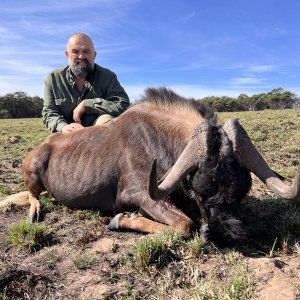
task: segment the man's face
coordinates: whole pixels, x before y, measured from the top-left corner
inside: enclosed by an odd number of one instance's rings
[[[86,78],[89,74],[94,68],[94,62],[96,55],[93,45],[92,41],[88,38],[84,36],[78,35],[79,36],[74,36],[69,40],[67,45],[67,49],[65,53],[68,59],[70,64],[71,70],[75,77]]]

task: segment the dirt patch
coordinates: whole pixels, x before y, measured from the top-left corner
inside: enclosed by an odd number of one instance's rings
[[[7,161],[1,161],[0,164],[0,188],[6,189],[4,190],[9,193],[13,193],[19,189],[23,184],[23,180],[21,176],[21,166],[22,162],[19,158],[15,160]],[[1,201],[1,196],[0,199]]]
[[[14,135],[12,136],[8,136],[4,138],[4,141],[9,144],[16,144],[22,141],[24,139],[20,136],[16,136]]]
[[[248,259],[249,270],[253,275],[255,279],[256,283],[256,299],[260,299],[267,300],[269,299],[280,300],[299,299],[300,295],[300,285],[299,281],[300,275],[300,259],[293,257],[280,257],[272,259],[266,258]]]
[[[51,280],[47,277],[42,275],[32,273],[28,271],[20,270],[16,269],[12,269],[0,273],[0,289],[2,293],[6,295],[7,299],[24,299],[24,296],[28,294],[31,299],[44,299],[50,296],[54,296],[55,287]]]

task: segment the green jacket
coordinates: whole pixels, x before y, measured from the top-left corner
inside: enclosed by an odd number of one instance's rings
[[[90,126],[98,116],[105,114],[109,114],[113,116],[117,116],[123,112],[130,104],[129,98],[124,89],[120,84],[115,73],[107,69],[95,64],[94,71],[86,81],[82,91],[80,92],[73,78],[69,65],[55,70],[48,75],[45,81],[44,98],[44,104],[42,112],[43,120],[46,127],[52,132],[60,132],[64,126],[73,122],[73,110],[81,101],[85,101],[85,113],[81,119],[83,126]]]

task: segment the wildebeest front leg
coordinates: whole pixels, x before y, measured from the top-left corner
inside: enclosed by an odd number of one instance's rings
[[[168,225],[173,229],[183,234],[184,236],[189,237],[192,232],[192,227],[193,223],[191,219],[187,216],[174,205],[166,200],[161,200],[157,201],[148,199],[147,201],[143,203],[142,210],[143,211],[157,221]]]
[[[29,216],[29,220],[32,224],[34,222],[35,216],[36,218],[36,222],[39,222],[40,218],[40,215],[41,207],[39,199],[31,193],[30,193],[29,197],[30,207]]]
[[[108,229],[113,230],[125,229],[126,230],[132,230],[145,233],[156,233],[160,232],[165,231],[170,227],[167,225],[165,225],[158,222],[154,221],[135,213],[129,214],[120,213],[114,217],[110,223],[108,227]]]
[[[109,226],[109,229],[115,230],[122,229],[129,229],[147,233],[156,233],[164,231],[171,229],[178,231],[187,237],[191,235],[191,231],[192,223],[191,219],[189,218],[172,204],[164,200],[158,201],[154,201],[151,199],[147,198],[147,200],[142,202],[140,210],[141,215],[131,215],[128,217],[121,213],[114,217]],[[151,217],[153,220],[148,219],[147,217]]]

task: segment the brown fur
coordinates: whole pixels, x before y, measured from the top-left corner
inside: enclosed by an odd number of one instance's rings
[[[192,102],[181,98],[169,91],[162,89],[160,95],[155,94],[158,90],[149,90],[147,99],[133,106],[120,116],[102,126],[90,127],[67,134],[56,133],[49,136],[46,140],[31,151],[24,160],[22,166],[24,181],[27,188],[31,205],[30,218],[33,222],[35,213],[39,214],[39,203],[38,199],[41,192],[45,190],[57,200],[71,208],[81,208],[98,209],[111,213],[128,210],[130,211],[138,209],[145,216],[149,216],[156,221],[170,225],[186,234],[190,234],[192,222],[188,217],[174,206],[166,205],[164,200],[155,201],[150,198],[147,192],[147,179],[151,164],[155,157],[161,162],[158,171],[161,176],[172,166],[190,139],[194,129],[205,117],[205,113],[200,112]],[[146,232],[161,231],[162,225],[156,222],[156,229],[138,225],[138,230]],[[17,204],[18,193],[13,200]],[[137,228],[131,224],[129,228]]]

